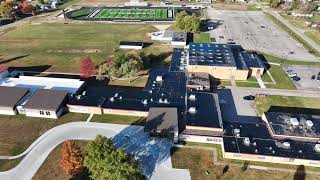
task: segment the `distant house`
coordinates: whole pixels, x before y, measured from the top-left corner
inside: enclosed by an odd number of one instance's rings
[[[29,92],[29,90],[25,88],[9,87],[1,87],[0,85],[0,114],[7,115],[16,115],[17,113],[17,108],[16,110],[17,105]]]
[[[24,109],[26,116],[37,117],[49,118],[56,119],[62,114],[65,108],[64,107],[67,101],[67,97],[68,93],[65,91],[63,91],[42,89],[35,92],[26,103],[24,106]]]
[[[134,42],[124,41],[120,41],[120,45],[119,48],[122,49],[130,49],[139,50],[143,48],[144,47],[144,43],[142,42]]]

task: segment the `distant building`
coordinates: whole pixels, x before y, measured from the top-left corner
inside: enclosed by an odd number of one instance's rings
[[[170,45],[175,46],[186,46],[187,44],[187,33],[183,32],[165,31],[158,31],[160,32],[156,32],[152,33],[151,38],[153,40],[161,41]]]
[[[142,42],[133,42],[125,41],[121,41],[119,47],[121,49],[129,49],[140,50],[144,47],[144,43]]]
[[[0,86],[0,114],[7,115],[15,115],[17,114],[17,110],[16,108],[18,104],[29,92],[29,90],[25,88],[9,87],[4,87]]]
[[[240,47],[233,45],[226,44],[202,43],[191,43],[188,48],[187,67],[188,72],[195,73],[208,73],[215,78],[225,80],[231,79],[240,80],[247,80],[248,77],[253,76],[261,76],[264,72],[264,66],[259,57],[253,54],[251,54],[245,51]]]
[[[52,90],[41,89],[41,90],[36,91],[29,99],[23,107],[25,112],[26,116],[37,117],[48,118],[57,119],[66,109],[64,107],[67,102],[68,98],[68,93],[64,91]]]

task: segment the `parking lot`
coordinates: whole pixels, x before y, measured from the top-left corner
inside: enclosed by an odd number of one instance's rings
[[[317,81],[317,76],[320,71],[320,67],[309,66],[293,65],[285,65],[287,66],[282,66],[284,71],[288,74],[292,73],[297,75],[301,79],[298,81],[293,81],[298,89],[305,90],[319,90],[320,86],[320,75]],[[314,79],[312,79],[312,76],[314,76]]]
[[[209,20],[214,23],[214,29],[209,31],[211,36],[212,40],[219,43],[225,43],[229,41],[233,41],[241,45],[246,49],[254,50],[266,53],[272,55],[288,59],[296,60],[311,61],[317,61],[320,59],[315,57],[311,54],[305,49],[296,41],[291,38],[286,32],[281,29],[276,25],[261,12],[239,11],[233,11],[215,10],[209,7],[207,12]]]

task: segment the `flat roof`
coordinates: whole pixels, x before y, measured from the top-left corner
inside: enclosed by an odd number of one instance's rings
[[[186,42],[187,38],[187,33],[183,32],[174,32],[172,37],[172,41],[177,42]]]
[[[229,45],[225,44],[207,43],[190,43],[189,48],[189,65],[217,66],[221,66],[236,67],[236,63]]]
[[[170,67],[170,71],[173,71],[184,72],[184,69],[183,64],[186,64],[185,59],[186,53],[185,53],[183,48],[174,48],[172,53]]]
[[[210,88],[210,81],[209,74],[207,73],[188,73],[188,80],[187,85],[190,86],[202,86],[208,88]]]
[[[29,90],[26,88],[22,88],[10,87],[0,86],[0,107],[15,107],[18,102],[27,94],[28,94]]]
[[[55,90],[41,89],[39,90],[37,90],[29,99],[24,106],[25,109],[31,109],[46,110],[57,111],[67,96],[69,94],[65,91]]]
[[[0,86],[16,87],[23,88],[27,88],[31,91],[34,92],[39,89],[61,90],[73,94],[75,94],[82,85],[85,82],[78,79],[56,78],[48,77],[26,76],[19,76],[19,78],[8,78],[1,80],[0,81]]]
[[[187,108],[186,125],[189,126],[207,127],[216,128],[223,128],[223,127],[220,108],[219,102],[217,94],[212,93],[194,92],[188,92]],[[190,108],[193,108],[191,107],[195,107],[195,113],[190,112]],[[192,94],[193,96],[194,94],[195,98],[193,101],[191,98]]]
[[[264,64],[257,54],[247,52],[239,45],[235,44],[231,44],[229,45],[234,55],[237,65],[239,69],[256,68],[265,68]]]
[[[120,41],[120,47],[121,45],[132,46],[143,46],[144,42],[139,42],[125,41]]]
[[[308,159],[313,160],[320,160],[319,153],[314,150],[315,143],[309,142],[303,142],[286,139],[287,140],[276,140],[271,136],[266,124],[261,119],[259,123],[243,122],[238,122],[224,121],[224,131],[223,140],[224,144],[225,152],[240,153],[246,154],[265,155],[281,157],[292,158]],[[236,137],[233,129],[240,129],[240,134],[239,132],[240,137]],[[244,142],[244,138],[249,138],[251,144],[247,145]],[[284,142],[290,142],[290,147],[288,148],[283,145]]]
[[[320,115],[302,114],[293,113],[275,112],[264,112],[265,115],[269,125],[270,126],[273,133],[277,135],[295,136],[302,137],[320,138]]]
[[[178,132],[178,113],[177,108],[160,108],[156,107],[158,108],[150,108],[149,112],[144,129],[145,131],[150,132],[157,132],[161,133],[166,132]]]

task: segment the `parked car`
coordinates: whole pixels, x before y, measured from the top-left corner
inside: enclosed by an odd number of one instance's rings
[[[301,79],[301,78],[297,76],[293,76],[292,78],[291,76],[292,80],[296,81],[300,81]]]
[[[294,71],[292,70],[287,70],[286,72],[288,73],[292,73]]]
[[[289,77],[293,77],[297,76],[297,74],[292,72],[288,74]]]
[[[316,76],[317,75],[314,75],[310,78],[313,80],[315,80]]]
[[[320,80],[320,76],[317,76],[317,80]]]
[[[246,100],[254,100],[255,98],[255,96],[251,95],[247,95],[249,96],[244,96],[243,99]]]

